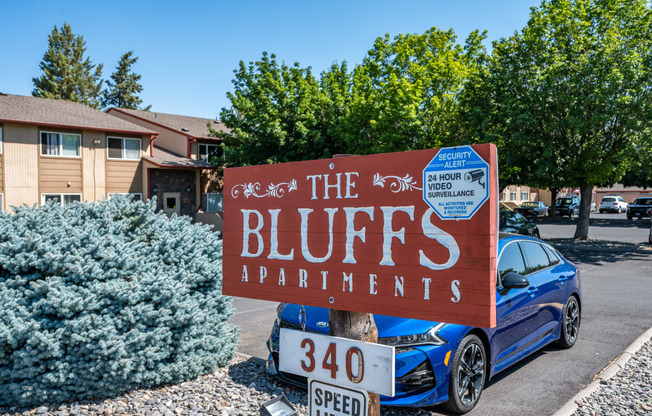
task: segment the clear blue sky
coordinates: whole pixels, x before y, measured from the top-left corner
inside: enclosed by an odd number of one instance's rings
[[[225,94],[232,89],[233,71],[241,60],[247,62],[259,59],[263,51],[275,53],[278,59],[290,64],[296,62],[313,68],[314,73],[319,73],[335,62],[347,61],[351,67],[360,62],[376,38],[385,34],[421,33],[434,26],[443,29],[453,28],[461,43],[473,29],[488,30],[488,41],[509,36],[527,24],[530,6],[538,6],[539,0],[486,0],[322,1],[228,1],[134,0],[128,1],[58,0],[54,1],[0,0],[0,92],[30,96],[33,88],[32,78],[40,75],[39,64],[47,47],[47,37],[55,26],[68,22],[74,33],[83,35],[87,48],[86,54],[95,63],[103,63],[105,80],[113,72],[121,55],[132,49],[139,60],[132,68],[142,76],[144,106],[152,103],[152,111],[210,118],[218,116],[221,108],[231,106]]]

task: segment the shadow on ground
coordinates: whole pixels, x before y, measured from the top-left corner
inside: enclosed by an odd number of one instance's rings
[[[559,250],[570,261],[596,265],[607,263],[613,263],[626,260],[643,260],[648,259],[652,260],[652,248],[647,244],[640,244],[615,241],[599,240],[576,241],[569,238],[552,238],[544,240],[551,244]]]

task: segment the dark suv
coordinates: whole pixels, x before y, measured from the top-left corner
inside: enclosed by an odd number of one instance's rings
[[[650,213],[652,209],[652,197],[640,197],[635,199],[633,203],[628,206],[627,211],[627,219],[638,218],[650,217]]]
[[[576,197],[572,197],[561,197],[557,198],[554,206],[555,214],[558,216],[565,216],[572,217],[573,213],[579,210],[580,204],[580,198]]]

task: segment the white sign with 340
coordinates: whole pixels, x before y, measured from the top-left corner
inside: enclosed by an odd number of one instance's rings
[[[282,328],[280,332],[280,345],[279,370],[317,380],[333,383],[337,385],[394,397],[395,389],[394,347],[319,334]]]

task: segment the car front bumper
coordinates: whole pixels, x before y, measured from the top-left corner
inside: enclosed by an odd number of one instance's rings
[[[448,389],[450,373],[450,366],[453,360],[450,343],[442,346],[424,345],[402,348],[398,348],[395,357],[395,393],[394,397],[380,396],[380,403],[383,405],[413,407],[421,407],[434,405],[448,400]],[[266,365],[268,374],[278,377],[286,383],[305,389],[308,381],[303,377],[279,371],[279,358],[278,351],[280,324],[276,320],[266,344],[270,352]]]

